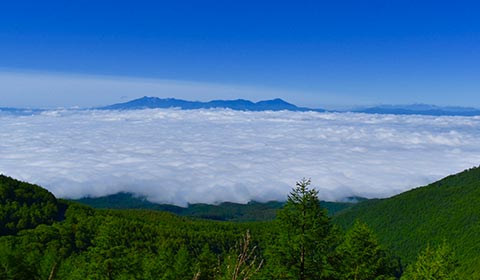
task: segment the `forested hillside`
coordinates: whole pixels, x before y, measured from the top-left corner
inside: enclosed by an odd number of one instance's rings
[[[429,244],[433,246],[439,244],[445,240],[454,250],[461,266],[459,271],[463,271],[464,279],[480,279],[480,168],[473,168],[458,174],[449,176],[439,181],[424,187],[417,188],[387,199],[371,200],[360,203],[336,216],[334,220],[346,228],[350,227],[356,219],[365,222],[377,233],[381,241],[392,248],[401,256],[404,263],[410,263],[417,255],[419,250],[423,249]]]
[[[224,202],[217,205],[205,204],[190,204],[186,207],[180,207],[174,205],[153,203],[149,201],[144,197],[134,195],[130,193],[121,192],[116,194],[100,197],[88,197],[80,199],[74,201],[99,209],[143,209],[165,211],[184,216],[223,221],[234,221],[238,222],[257,221],[266,221],[273,220],[276,216],[277,211],[283,206],[285,202],[276,201],[262,202],[253,201],[246,204],[242,204],[229,202]],[[352,202],[330,202],[322,201],[321,203],[328,211],[329,215],[332,215],[355,204]],[[351,199],[362,201],[366,199],[363,198],[356,197]]]
[[[345,235],[332,224],[326,210],[321,207],[316,191],[309,189],[309,181],[301,181],[292,192],[284,207],[279,210],[279,217],[273,221],[265,222],[234,223],[181,217],[161,211],[143,210],[98,210],[69,201],[60,221],[55,221],[56,211],[51,212],[49,218],[34,228],[5,233],[0,238],[0,279],[350,279],[352,274],[359,279],[370,279],[374,276],[381,276],[385,279],[399,276],[401,269],[396,258],[376,241],[374,234],[363,224],[356,225]],[[6,195],[11,203],[23,200],[25,190]],[[10,179],[3,183],[5,189],[15,189],[23,183]],[[49,203],[43,204],[47,210],[51,205],[61,204],[47,191]],[[21,185],[40,192],[39,186]],[[367,257],[359,258],[365,252],[375,252]],[[43,199],[38,198],[37,202],[42,203]]]
[[[0,174],[0,235],[14,234],[20,230],[25,229],[33,228],[40,224],[52,224],[54,220],[57,220],[61,218],[63,207],[57,203],[56,198],[48,191],[38,186],[16,180]]]
[[[417,260],[403,273],[402,261],[395,252],[388,249],[379,242],[374,231],[366,223],[356,222],[343,231],[334,224],[318,197],[318,192],[310,187],[310,180],[303,180],[298,182],[274,220],[265,222],[230,222],[181,217],[167,212],[150,210],[99,210],[73,202],[59,201],[50,193],[37,186],[2,177],[1,188],[2,214],[8,224],[16,224],[0,234],[0,279],[330,279],[335,280],[360,279],[462,279],[457,277],[456,260],[448,245],[428,247]],[[476,275],[473,269],[463,271],[464,276]],[[18,222],[24,217],[30,217],[26,226]],[[381,240],[390,240],[383,235]],[[423,246],[414,252],[418,254]]]

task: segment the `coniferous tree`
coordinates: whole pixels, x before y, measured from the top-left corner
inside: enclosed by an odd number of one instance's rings
[[[344,279],[366,280],[375,279],[387,279],[391,278],[395,279],[395,275],[399,273],[399,262],[389,255],[381,246],[372,230],[365,224],[357,221],[350,230],[348,230],[343,241],[336,249],[336,263],[337,279]]]
[[[196,259],[197,263],[196,262],[195,272],[197,273],[195,279],[201,280],[214,279],[218,264],[218,258],[210,249],[209,245],[205,244],[203,247],[201,252]]]
[[[174,273],[174,279],[192,279],[194,275],[194,272],[192,272],[191,258],[190,257],[187,248],[183,245],[178,251],[175,257],[175,262],[173,267]]]
[[[457,273],[458,264],[453,252],[445,241],[435,249],[429,246],[423,251],[419,255],[416,262],[408,267],[401,279],[404,280],[427,280],[431,279],[440,280],[453,280],[460,279]]]
[[[276,252],[278,265],[278,271],[276,277],[283,279],[321,279],[326,277],[328,268],[327,259],[329,244],[328,240],[332,227],[326,209],[321,208],[317,190],[309,188],[311,180],[303,179],[295,184],[296,186],[289,195],[286,205],[278,212],[279,238]]]

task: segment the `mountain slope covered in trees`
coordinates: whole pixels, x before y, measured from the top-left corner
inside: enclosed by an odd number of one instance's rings
[[[238,223],[186,218],[160,211],[140,210],[98,210],[72,202],[66,202],[61,220],[47,220],[30,229],[22,229],[14,233],[4,233],[0,235],[0,279],[288,279],[311,279],[310,275],[324,279],[346,279],[348,272],[342,257],[343,251],[335,250],[344,244],[343,234],[334,227],[325,209],[321,207],[315,191],[307,189],[309,182],[302,181],[303,189],[296,188],[290,196],[298,199],[289,199],[281,210],[283,218],[278,221]],[[382,262],[380,270],[375,266],[367,266],[368,275],[395,277],[400,270],[398,262],[391,258],[377,241],[366,236],[366,240],[374,240],[368,245],[381,253],[366,259],[378,264],[380,260],[394,260]],[[24,200],[24,192],[37,191],[42,192],[41,188],[8,178],[5,184],[7,190],[14,189],[13,195],[8,194],[1,196],[18,203]],[[46,191],[47,199],[38,196],[36,202],[48,201],[58,205],[62,203]],[[354,238],[355,247],[359,247],[361,239]],[[51,204],[46,203],[42,208],[49,209]],[[322,253],[317,252],[321,243]],[[299,232],[298,228],[306,229]]]
[[[0,174],[0,235],[14,234],[21,230],[33,228],[41,224],[51,224],[56,220],[61,219],[61,211],[64,207],[61,203],[60,205],[52,194],[39,186],[19,181]]]
[[[0,198],[2,202],[2,213],[10,213],[4,221],[17,220],[19,213],[33,221],[28,227],[16,226],[14,231],[0,233],[0,279],[328,279],[335,280],[358,279],[478,279],[478,231],[472,232],[478,225],[476,213],[463,208],[468,205],[466,195],[476,198],[476,194],[467,191],[457,196],[458,201],[449,202],[459,211],[455,218],[463,218],[462,224],[445,224],[441,219],[407,216],[412,227],[396,229],[400,234],[379,230],[378,223],[372,222],[373,230],[363,221],[350,222],[347,218],[354,208],[361,212],[377,203],[368,201],[346,210],[337,218],[337,222],[346,225],[344,232],[333,223],[319,199],[317,190],[309,188],[310,180],[299,181],[274,220],[263,222],[228,222],[182,217],[162,211],[142,210],[104,210],[96,209],[73,202],[57,200],[53,195],[40,187],[2,176]],[[473,169],[458,175],[449,177],[424,189],[431,195],[430,188],[456,189],[458,185],[477,185],[479,178],[478,169]],[[419,242],[413,239],[419,236],[416,228],[419,224],[440,222],[446,235],[437,237],[438,231],[426,232]],[[390,213],[384,209],[376,215],[398,215],[392,218],[402,220],[402,212]],[[401,257],[410,249],[413,257],[422,252],[417,261],[412,257],[398,258],[397,249]],[[436,204],[445,201],[441,194],[432,193],[437,196]],[[441,237],[446,237],[445,246],[436,246]],[[458,262],[461,266],[457,270],[457,259],[450,249],[452,247],[459,257]],[[402,276],[403,264],[411,264]],[[448,203],[439,205],[452,211]],[[460,231],[470,232],[467,236],[460,235]],[[450,191],[444,196],[453,196],[455,192]],[[394,251],[382,244],[388,244]],[[391,207],[399,207],[393,202]],[[433,278],[428,275],[441,275]],[[36,220],[30,217],[41,217]]]
[[[348,228],[357,220],[365,222],[376,232],[383,243],[394,249],[402,258],[405,263],[411,262],[417,255],[419,250],[423,250],[427,245],[434,246],[445,240],[454,250],[464,272],[465,279],[480,279],[480,168],[476,167],[457,174],[449,176],[427,186],[414,189],[390,198],[364,201],[338,214],[335,218],[335,222]]]
[[[264,221],[273,220],[276,216],[276,212],[286,203],[278,201],[260,202],[252,201],[246,204],[228,202],[224,202],[216,205],[196,203],[198,204],[189,204],[186,208],[168,204],[161,204],[150,202],[144,197],[135,195],[131,193],[120,192],[116,194],[99,197],[86,197],[74,201],[96,208],[103,209],[143,209],[165,211],[184,216],[223,221]],[[354,202],[330,202],[322,201],[322,206],[326,208],[331,216],[332,215],[355,204]],[[350,200],[361,201],[366,199],[358,197],[354,197]]]

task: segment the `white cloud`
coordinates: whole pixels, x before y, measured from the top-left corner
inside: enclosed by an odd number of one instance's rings
[[[373,115],[346,113],[282,112],[245,112],[226,110],[195,110],[191,111],[171,110],[111,111],[77,111],[63,110],[32,116],[18,116],[0,115],[0,172],[13,177],[42,185],[60,197],[78,198],[85,195],[96,196],[126,191],[147,195],[153,201],[180,204],[202,202],[210,203],[222,201],[246,202],[250,200],[284,199],[297,180],[303,177],[311,178],[314,186],[320,189],[320,198],[332,200],[351,195],[374,197],[385,197],[428,183],[480,163],[480,118]]]

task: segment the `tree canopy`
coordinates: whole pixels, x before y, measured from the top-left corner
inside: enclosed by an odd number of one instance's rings
[[[295,184],[297,185],[288,196],[286,204],[278,213],[278,220],[279,232],[277,252],[278,261],[285,270],[280,274],[287,279],[320,279],[325,276],[328,264],[327,259],[329,244],[328,240],[332,227],[326,210],[320,206],[320,202],[317,190],[309,188],[311,180],[303,179]]]
[[[0,279],[244,279],[329,279],[333,280],[356,279],[398,279],[401,272],[400,263],[378,240],[375,234],[366,224],[357,222],[345,234],[333,224],[318,197],[318,191],[310,188],[310,180],[300,180],[288,196],[288,200],[274,221],[238,223],[187,218],[160,211],[146,210],[98,210],[77,203],[57,201],[53,195],[37,186],[17,181],[7,177],[0,177],[0,186],[3,212],[6,218],[3,223],[13,223],[12,231],[0,232]],[[434,250],[428,247],[419,257],[417,262],[408,266],[404,279],[455,279],[456,263],[449,250],[441,247]],[[19,217],[33,220],[26,228],[19,222]],[[18,213],[12,205],[22,205],[28,212]],[[418,277],[427,273],[427,278]]]

